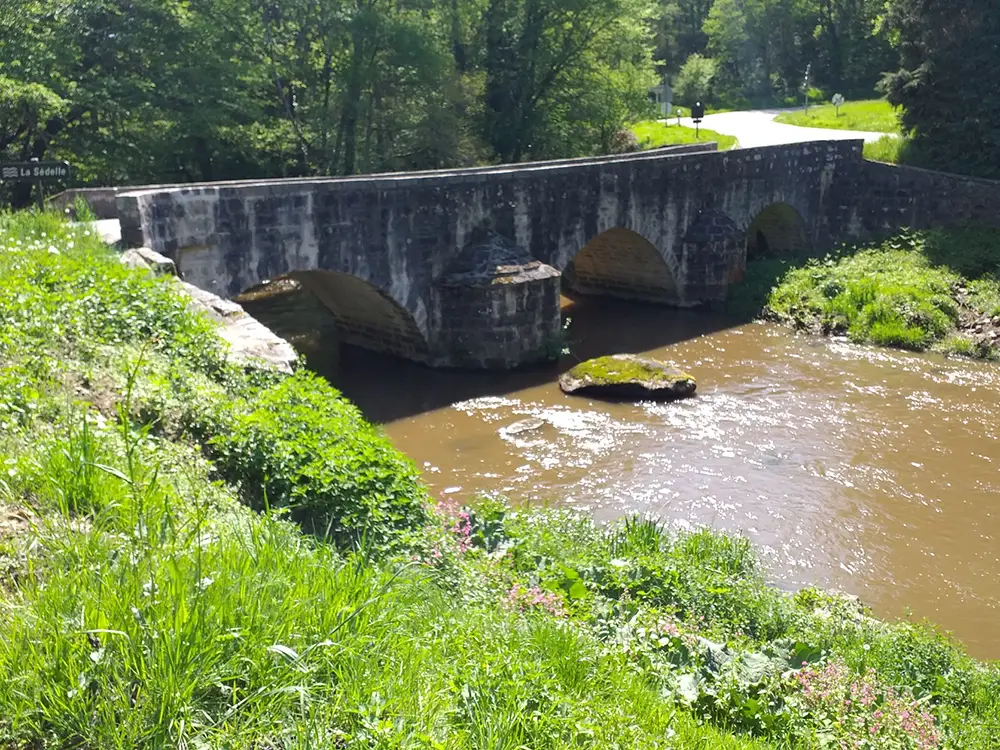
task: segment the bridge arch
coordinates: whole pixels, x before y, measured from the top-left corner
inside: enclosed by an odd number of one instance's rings
[[[808,248],[808,241],[806,225],[800,213],[788,203],[778,202],[767,206],[753,217],[746,231],[747,262],[763,258],[792,256],[800,254]]]
[[[332,316],[340,342],[425,363],[429,357],[429,348],[426,338],[411,314],[388,294],[374,285],[356,276],[340,272],[321,270],[291,272],[269,282],[253,287],[242,294],[243,298],[266,294],[268,287],[276,282],[283,282],[281,291],[294,291],[314,297]],[[298,313],[309,304],[292,302],[291,316]]]
[[[600,233],[579,250],[563,270],[563,284],[570,290],[583,295],[597,295],[664,303],[675,303],[678,298],[677,284],[673,273],[656,247],[641,235],[629,229],[614,227]]]

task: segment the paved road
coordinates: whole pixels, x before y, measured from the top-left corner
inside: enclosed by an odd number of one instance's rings
[[[775,109],[732,112],[706,115],[701,124],[702,128],[712,130],[722,134],[736,136],[741,147],[752,147],[777,145],[815,140],[838,140],[863,139],[868,142],[877,140],[886,134],[881,133],[804,127],[775,123],[774,118],[784,110]],[[681,118],[681,123],[689,127],[695,127],[690,118]]]

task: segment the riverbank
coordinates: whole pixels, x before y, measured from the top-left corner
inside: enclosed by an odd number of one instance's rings
[[[173,284],[124,269],[99,243],[50,219],[2,218],[0,307],[2,511],[0,527],[0,671],[0,747],[138,747],[168,745],[304,747],[812,747],[865,737],[871,747],[988,747],[994,736],[1000,673],[925,626],[877,621],[855,600],[808,590],[790,596],[767,585],[748,541],[704,532],[678,534],[639,519],[605,528],[570,512],[525,510],[486,500],[471,508],[432,500],[417,479],[415,469],[333,389],[303,371],[290,376],[231,365],[211,324],[191,313]]]
[[[847,336],[853,341],[920,351],[929,350],[993,360],[1000,358],[1000,231],[972,228],[904,233],[879,243],[841,251],[822,260],[812,260],[785,273],[766,297],[765,316],[815,333]],[[768,277],[779,267],[774,260],[765,262],[756,273]]]

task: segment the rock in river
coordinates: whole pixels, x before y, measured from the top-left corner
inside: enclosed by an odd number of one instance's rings
[[[503,428],[502,431],[509,435],[515,435],[536,430],[545,425],[545,421],[539,418],[528,418],[514,423]]]
[[[655,400],[662,401],[678,399],[693,395],[696,388],[696,381],[692,376],[666,363],[633,355],[619,354],[592,359],[577,365],[560,377],[559,382],[561,388],[565,393],[614,399]]]

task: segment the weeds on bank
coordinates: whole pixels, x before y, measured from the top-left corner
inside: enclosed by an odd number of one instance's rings
[[[236,487],[247,504],[262,509],[267,494],[276,507],[286,507],[312,533],[329,536],[341,545],[367,544],[378,548],[392,544],[396,531],[421,525],[423,496],[414,467],[334,389],[304,370],[286,378],[230,365],[212,323],[192,311],[187,300],[169,279],[159,279],[124,268],[98,238],[48,214],[0,214],[0,363],[0,430],[26,425],[42,409],[50,423],[76,397],[97,404],[107,418],[114,418],[131,368],[144,361],[130,407],[160,435],[197,442],[214,461],[220,475]]]
[[[877,140],[863,143],[863,157],[868,160],[892,164],[904,164],[908,162],[908,154],[912,147],[908,138],[900,135],[885,135]]]
[[[505,606],[491,596],[479,602],[451,596],[438,567],[404,558],[382,563],[309,539],[275,513],[259,515],[240,507],[230,489],[210,481],[211,467],[191,450],[156,438],[124,419],[116,426],[88,426],[94,415],[81,414],[79,424],[6,458],[13,470],[2,501],[31,502],[42,518],[32,533],[37,552],[13,594],[0,601],[0,747],[422,747],[535,748],[766,747],[699,724],[630,666],[625,654],[532,602],[521,608]],[[454,542],[447,555],[461,561],[470,580],[484,560],[470,545],[471,528],[448,524],[444,533]]]
[[[0,598],[0,747],[453,748],[678,748],[853,747],[862,725],[868,748],[969,747],[989,747],[996,735],[1000,673],[925,626],[877,621],[851,600],[809,589],[790,597],[766,585],[748,540],[702,532],[679,535],[643,518],[605,528],[572,513],[515,511],[499,501],[431,507],[410,465],[332,389],[305,372],[289,376],[233,369],[208,325],[177,302],[172,285],[119,269],[112,255],[45,218],[2,218],[12,229],[0,265],[19,294],[0,293],[0,416],[0,507],[20,513],[16,546],[0,532],[0,570],[11,570]],[[126,326],[137,307],[164,315]],[[21,338],[21,323],[32,325],[35,338]],[[856,692],[871,704],[843,702]],[[82,318],[75,299],[90,299]]]
[[[995,358],[1000,329],[993,320],[1000,311],[1000,287],[996,275],[1000,267],[1000,232],[983,229],[967,229],[904,233],[873,246],[813,261],[786,273],[767,298],[767,312],[778,319],[820,333],[845,335],[854,341],[921,351],[933,347],[951,352]]]

